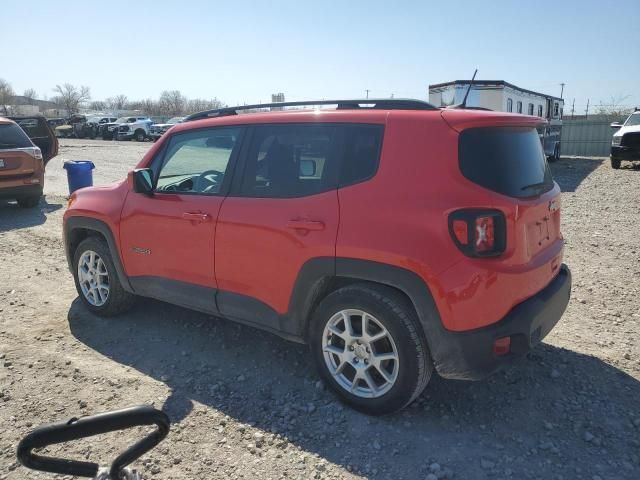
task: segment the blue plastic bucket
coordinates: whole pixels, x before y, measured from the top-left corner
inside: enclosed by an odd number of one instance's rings
[[[75,161],[71,160],[69,161],[65,161],[63,167],[67,172],[67,176],[69,192],[70,194],[80,188],[88,187],[93,185],[93,181],[92,170],[96,167],[91,161],[85,160],[79,160]]]

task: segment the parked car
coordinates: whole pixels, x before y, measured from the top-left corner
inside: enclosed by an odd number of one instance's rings
[[[610,160],[612,168],[619,169],[622,161],[640,161],[640,110],[635,110],[626,120],[623,124],[617,123],[612,123],[610,127],[619,129],[613,135],[612,139]]]
[[[154,142],[158,140],[168,129],[177,124],[183,122],[185,117],[178,116],[170,118],[166,123],[160,123],[151,125],[149,133],[149,138],[151,138]]]
[[[64,125],[67,121],[63,118],[51,118],[46,120],[51,129],[56,130],[54,129],[58,126]]]
[[[121,117],[115,120],[114,122],[104,123],[101,129],[101,135],[104,140],[109,140],[118,139],[119,132],[118,128],[122,125],[135,123],[138,122],[142,122],[148,127],[147,123],[152,123],[148,117],[144,116],[129,116],[127,117]]]
[[[428,384],[434,370],[445,378],[477,380],[522,355],[541,341],[560,319],[569,301],[571,282],[570,270],[563,263],[563,239],[560,230],[560,188],[552,177],[536,130],[545,119],[501,112],[438,108],[417,100],[366,100],[281,103],[270,106],[337,104],[337,110],[303,110],[235,115],[241,109],[265,108],[271,105],[234,107],[192,115],[160,138],[125,180],[114,185],[82,189],[72,194],[64,219],[65,249],[79,296],[88,310],[104,317],[125,312],[139,294],[252,325],[310,346],[313,359],[324,382],[346,403],[369,414],[387,414],[410,404]]]
[[[134,122],[129,122],[119,125],[117,131],[117,140],[129,140],[134,139],[137,141],[141,142],[145,141],[148,137],[151,126],[153,122],[150,118],[144,117],[146,118],[139,118]]]
[[[117,117],[111,116],[106,116],[94,115],[86,118],[86,131],[84,132],[84,136],[93,139],[101,135],[101,127],[108,123],[115,122],[117,119]]]
[[[38,205],[43,192],[45,167],[49,160],[58,154],[58,141],[44,117],[36,116],[32,117],[16,117],[6,118],[0,117],[0,198],[17,200],[19,207],[33,207]]]

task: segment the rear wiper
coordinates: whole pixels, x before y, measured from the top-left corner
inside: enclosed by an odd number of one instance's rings
[[[521,188],[522,191],[535,188],[540,188],[548,186],[548,184],[546,181],[542,181],[542,182],[535,183],[533,184],[527,185]]]
[[[17,144],[0,143],[0,148],[17,148]]]

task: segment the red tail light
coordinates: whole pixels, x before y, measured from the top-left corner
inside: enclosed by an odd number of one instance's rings
[[[505,218],[501,211],[493,210],[470,210],[459,210],[451,214],[449,218],[449,227],[452,238],[457,247],[466,255],[476,257],[498,256],[504,252],[506,245],[506,235]]]

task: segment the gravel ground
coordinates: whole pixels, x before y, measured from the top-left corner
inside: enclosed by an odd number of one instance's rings
[[[551,166],[563,190],[563,230],[567,241],[566,260],[574,274],[574,293],[565,316],[543,344],[513,366],[479,383],[433,380],[421,397],[400,415],[372,419],[343,407],[319,384],[306,348],[243,326],[151,300],[140,300],[134,310],[120,318],[107,320],[91,316],[80,304],[64,259],[60,223],[66,203],[66,184],[61,166],[64,159],[90,159],[96,164],[95,179],[97,185],[122,178],[151,144],[63,140],[60,156],[47,167],[46,198],[36,210],[21,210],[13,203],[0,204],[0,479],[51,478],[43,474],[29,473],[15,462],[15,448],[19,438],[40,423],[144,403],[165,409],[174,424],[166,441],[135,464],[148,478],[183,480],[197,478],[237,478],[510,479],[640,479],[640,209],[640,167],[612,171],[606,159],[567,158]],[[65,454],[106,464],[140,432],[134,431],[109,435],[101,443],[78,442],[65,446]]]

